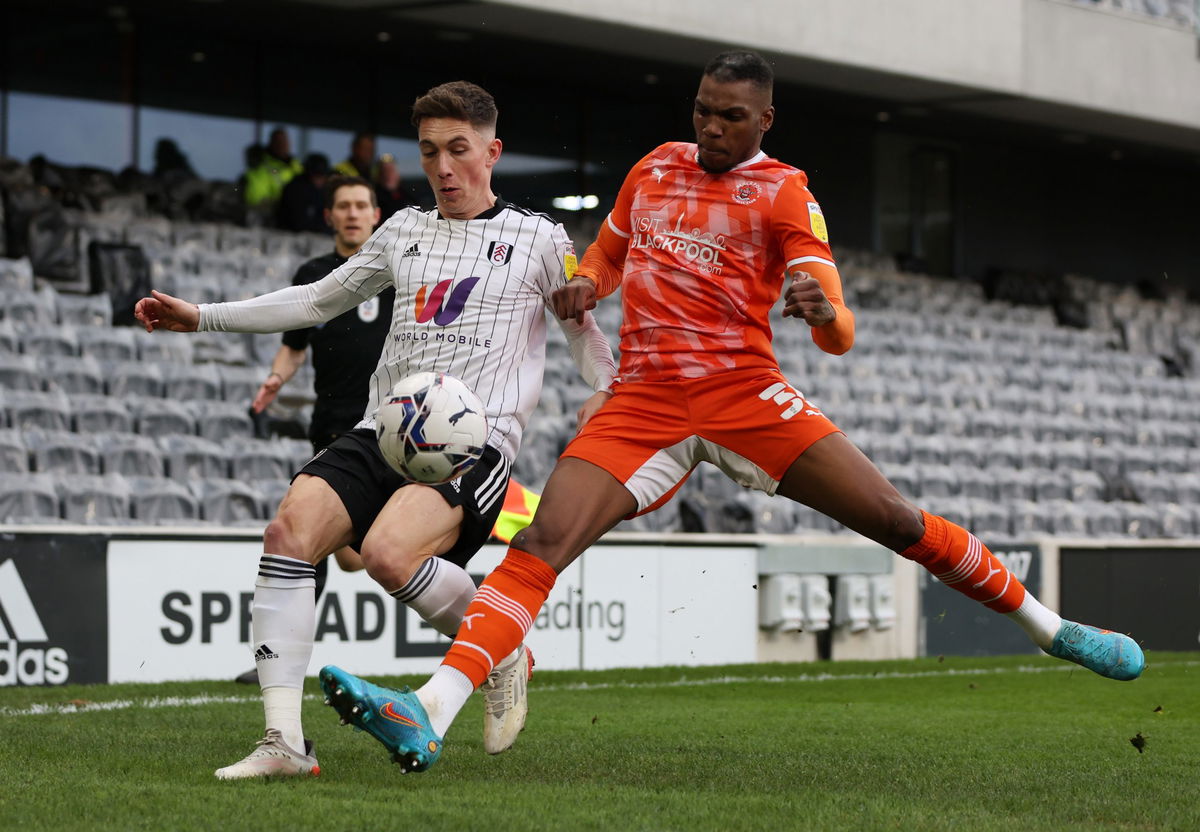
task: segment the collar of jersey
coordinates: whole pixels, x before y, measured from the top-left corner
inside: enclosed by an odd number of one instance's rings
[[[760,151],[750,158],[722,173],[729,173],[758,163],[768,158],[766,153],[760,149]],[[701,170],[705,170],[699,161],[699,151],[698,147],[696,151],[693,155],[693,161]]]
[[[477,215],[473,220],[485,220],[494,218],[509,205],[497,194],[496,202],[492,207]],[[438,219],[444,220],[449,219],[441,215],[439,210],[435,209]],[[469,220],[457,220],[460,221],[471,221]]]

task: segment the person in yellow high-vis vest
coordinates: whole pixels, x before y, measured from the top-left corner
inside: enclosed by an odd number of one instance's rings
[[[515,534],[530,524],[541,498],[539,494],[523,486],[514,478],[510,478],[503,506],[491,535],[505,543],[510,543]]]

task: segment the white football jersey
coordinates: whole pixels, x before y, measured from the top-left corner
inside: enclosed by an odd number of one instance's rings
[[[373,428],[376,410],[397,380],[420,371],[444,372],[462,379],[485,403],[489,427],[488,442],[512,462],[519,448],[522,432],[538,401],[545,363],[546,321],[551,293],[573,275],[577,256],[564,228],[547,216],[498,201],[493,208],[472,220],[444,219],[438,212],[406,208],[389,217],[354,256],[328,276],[359,296],[367,299],[394,285],[396,290],[391,327],[371,383],[366,413],[358,427]],[[611,349],[590,316],[585,326],[559,320],[587,382],[595,389],[607,389],[614,373]]]

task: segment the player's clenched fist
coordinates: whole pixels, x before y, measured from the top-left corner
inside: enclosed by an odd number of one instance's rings
[[[836,316],[836,311],[827,298],[819,282],[806,272],[798,271],[792,274],[792,280],[785,293],[784,317],[800,317],[812,327],[821,326],[832,322]]]
[[[556,315],[563,321],[573,317],[577,323],[582,324],[586,312],[595,308],[597,304],[597,297],[596,286],[590,278],[580,276],[576,276],[561,288],[553,292],[551,300]]]
[[[145,327],[148,333],[160,328],[180,332],[193,332],[197,330],[199,322],[199,309],[196,305],[151,289],[151,296],[137,301],[134,312],[135,316]]]

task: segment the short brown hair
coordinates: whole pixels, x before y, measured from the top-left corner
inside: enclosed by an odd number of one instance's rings
[[[329,178],[325,186],[325,207],[330,210],[333,208],[337,191],[341,188],[351,186],[363,186],[368,190],[372,207],[379,208],[374,187],[364,177],[336,175]]]
[[[476,128],[496,129],[498,111],[493,96],[478,85],[465,81],[456,81],[435,86],[415,101],[413,107],[412,124],[418,128],[423,118],[448,118],[466,121]]]

